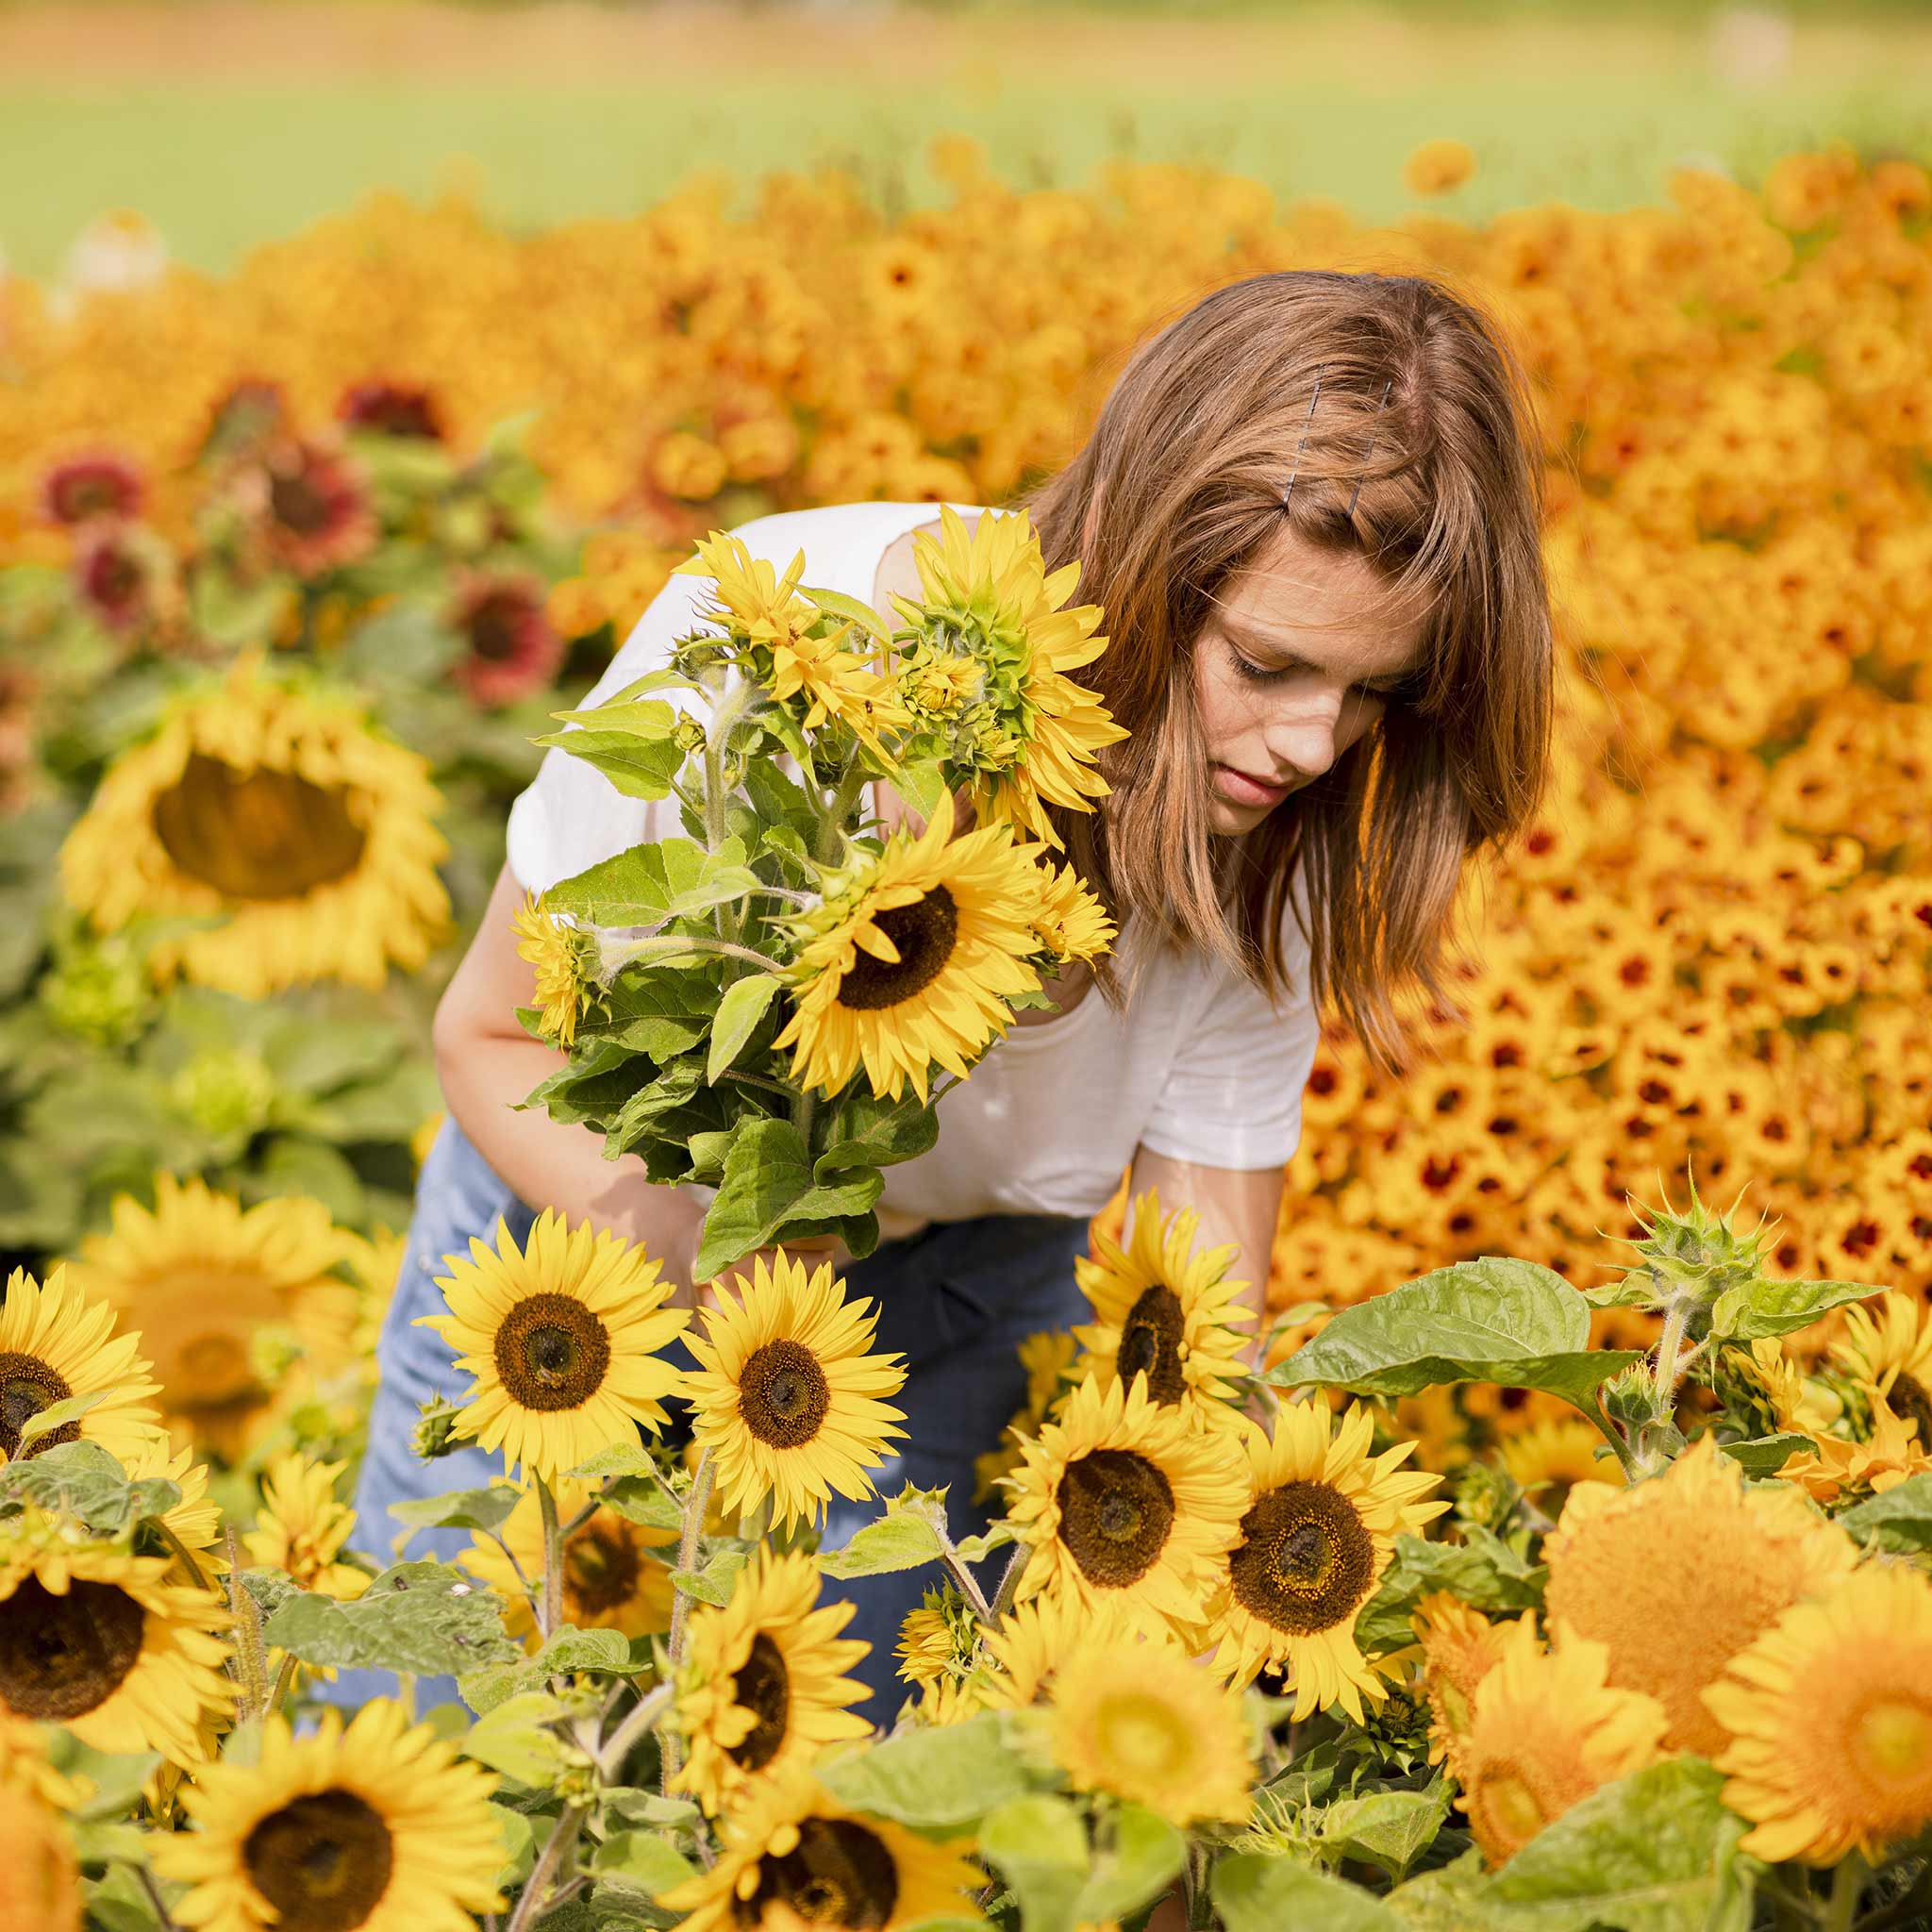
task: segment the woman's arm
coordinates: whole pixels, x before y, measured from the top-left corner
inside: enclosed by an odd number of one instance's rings
[[[1196,1246],[1203,1249],[1232,1241],[1240,1247],[1229,1272],[1249,1281],[1241,1300],[1257,1313],[1250,1356],[1257,1364],[1266,1331],[1265,1293],[1285,1177],[1285,1168],[1234,1169],[1208,1166],[1158,1154],[1143,1146],[1138,1149],[1130,1172],[1128,1222],[1123,1235],[1132,1238],[1132,1200],[1150,1186],[1158,1190],[1164,1212],[1189,1205],[1199,1213]]]

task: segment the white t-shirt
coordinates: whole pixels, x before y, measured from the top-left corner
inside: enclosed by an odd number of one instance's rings
[[[1318,1044],[1319,1024],[1307,993],[1307,945],[1291,915],[1283,921],[1283,954],[1293,991],[1277,1011],[1248,980],[1205,955],[1164,953],[1148,965],[1124,1015],[1117,1016],[1091,986],[1069,1014],[1010,1028],[940,1107],[941,1138],[927,1153],[886,1169],[877,1212],[885,1238],[903,1238],[927,1223],[1000,1213],[1092,1216],[1108,1202],[1138,1148],[1213,1167],[1275,1169],[1291,1158],[1299,1141],[1302,1095]],[[626,798],[590,765],[553,747],[508,815],[508,863],[518,882],[535,893],[636,842],[681,833],[676,802]],[[863,502],[772,514],[742,525],[734,534],[781,574],[802,548],[807,560],[802,582],[870,602],[880,559],[896,540],[939,516],[933,503]],[[581,704],[587,708],[667,661],[675,640],[696,629],[714,586],[707,576],[673,575]],[[705,715],[699,695],[674,690],[657,695]],[[1136,935],[1131,922],[1119,946],[1124,961]],[[970,518],[978,506],[953,506]]]

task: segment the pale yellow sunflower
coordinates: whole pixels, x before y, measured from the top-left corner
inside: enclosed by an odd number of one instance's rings
[[[834,1800],[806,1767],[795,1767],[787,1776],[769,1780],[720,1825],[721,1849],[713,1868],[657,1895],[658,1906],[686,1916],[679,1932],[808,1932],[808,1927],[871,1932],[899,1932],[924,1920],[978,1922],[982,1916],[971,1896],[984,1888],[986,1874],[968,1860],[972,1840],[934,1841],[888,1821],[854,1812]]]
[[[1145,1634],[1142,1622],[1134,1612],[1125,1593],[1112,1593],[1085,1602],[1074,1592],[1043,1592],[1014,1604],[985,1636],[986,1664],[976,1678],[979,1699],[988,1707],[1021,1708],[1049,1694],[1058,1669],[1087,1643],[1118,1645]]]
[[[1921,1833],[1932,1820],[1932,1586],[1907,1564],[1864,1565],[1811,1599],[1794,1605],[1728,1663],[1725,1674],[1704,1696],[1726,1740],[1714,1759],[1726,1775],[1724,1805],[1754,1823],[1740,1848],[1771,1864],[1792,1858],[1828,1866],[1856,1850],[1876,1864],[1890,1845]]]
[[[574,1044],[580,1018],[596,1000],[599,948],[595,935],[547,910],[541,898],[527,894],[512,914],[512,927],[520,941],[516,953],[535,969],[534,1002],[543,1009],[539,1024],[546,1039],[566,1050]]]
[[[1866,1307],[1851,1306],[1843,1310],[1843,1326],[1830,1352],[1834,1361],[1853,1381],[1883,1397],[1889,1408],[1915,1429],[1919,1449],[1932,1452],[1932,1307],[1916,1296],[1889,1290],[1878,1301],[1875,1318]]]
[[[1476,1686],[1469,1729],[1457,1752],[1458,1802],[1489,1866],[1503,1866],[1531,1838],[1598,1788],[1653,1763],[1661,1755],[1666,1714],[1653,1696],[1615,1687],[1607,1679],[1607,1647],[1555,1625],[1553,1646],[1544,1650],[1527,1620],[1503,1628],[1501,1655]]]
[[[1205,1819],[1239,1824],[1247,1817],[1254,1771],[1241,1695],[1201,1669],[1171,1640],[1132,1638],[1108,1643],[1081,1642],[1054,1675],[1050,1731],[1055,1757],[1075,1790],[1108,1793],[1146,1807],[1178,1827]]]
[[[0,1464],[19,1455],[22,1431],[32,1416],[69,1399],[105,1393],[106,1398],[80,1416],[33,1439],[26,1452],[30,1457],[58,1443],[80,1440],[93,1441],[123,1463],[165,1433],[154,1399],[159,1392],[149,1363],[139,1356],[139,1334],[114,1335],[116,1309],[104,1300],[91,1300],[66,1270],[56,1264],[43,1285],[18,1268],[8,1276],[0,1308]]]
[[[952,838],[955,816],[951,794],[942,792],[923,834],[894,833],[878,858],[864,857],[846,873],[827,881],[822,905],[786,924],[803,941],[791,970],[797,1006],[773,1046],[794,1049],[791,1076],[799,1086],[836,1095],[863,1069],[874,1093],[897,1099],[908,1082],[924,1102],[933,1063],[960,1077],[1013,1017],[1008,997],[1040,990],[1040,976],[1026,959],[1037,945],[1029,922],[1039,874],[1005,826],[987,826]]]
[[[1179,1408],[1199,1426],[1235,1429],[1241,1417],[1233,1404],[1231,1381],[1244,1373],[1256,1310],[1241,1298],[1250,1282],[1227,1274],[1240,1247],[1234,1241],[1194,1252],[1200,1214],[1193,1208],[1180,1205],[1163,1219],[1158,1190],[1149,1188],[1132,1202],[1132,1236],[1124,1250],[1097,1227],[1091,1233],[1092,1257],[1074,1257],[1076,1283],[1093,1308],[1096,1321],[1073,1331],[1090,1356],[1091,1371],[1103,1384],[1144,1374],[1149,1394],[1159,1407]]]
[[[690,1312],[664,1307],[674,1286],[642,1249],[586,1221],[570,1227],[562,1216],[548,1208],[538,1215],[522,1248],[499,1216],[494,1249],[472,1236],[470,1259],[445,1255],[452,1274],[436,1277],[450,1312],[417,1319],[453,1349],[456,1369],[474,1378],[454,1426],[525,1471],[551,1480],[613,1443],[634,1439],[638,1424],[658,1431],[668,1419],[659,1398],[679,1390],[680,1372],[657,1353],[684,1331]]]
[[[358,697],[265,675],[258,658],[241,658],[226,676],[173,702],[155,735],[116,758],[59,852],[65,896],[104,934],[139,918],[212,917],[212,927],[158,937],[146,956],[162,984],[179,976],[256,1000],[295,984],[332,978],[380,988],[392,965],[413,973],[447,933],[451,907],[436,868],[449,849],[435,822],[442,804],[424,758],[375,731]]]
[[[321,1202],[299,1196],[275,1197],[249,1207],[196,1179],[157,1174],[152,1211],[125,1193],[114,1199],[109,1231],[87,1238],[67,1271],[81,1291],[111,1305],[153,1356],[161,1409],[178,1439],[230,1461],[239,1461],[271,1419],[302,1391],[301,1376],[272,1387],[259,1359],[258,1342],[265,1330],[290,1334],[313,1374],[334,1374],[354,1360],[358,1290],[334,1271],[345,1256],[344,1240]]]
[[[669,1631],[674,1592],[668,1557],[677,1541],[676,1531],[640,1524],[606,1505],[563,1539],[561,1588],[563,1621],[573,1626],[611,1628],[632,1638]],[[534,1490],[525,1483],[517,1504],[497,1532],[501,1544],[477,1531],[460,1558],[463,1566],[504,1599],[506,1630],[533,1654],[542,1647],[528,1592],[543,1576],[544,1541],[541,1506]],[[554,1486],[560,1524],[568,1527],[592,1495],[592,1485],[565,1478]]]
[[[341,1711],[325,1708],[313,1734],[297,1739],[278,1714],[266,1720],[255,1763],[213,1763],[199,1771],[182,1802],[197,1829],[156,1838],[151,1857],[158,1874],[191,1887],[172,1915],[199,1932],[475,1932],[474,1913],[504,1907],[493,1880],[506,1857],[501,1829],[489,1802],[495,1779],[423,1724],[411,1728],[400,1705],[381,1699],[363,1706],[344,1729]]]
[[[1667,1747],[1711,1756],[1724,1738],[1700,1695],[1734,1657],[1790,1605],[1849,1572],[1858,1554],[1849,1536],[1817,1515],[1794,1491],[1748,1486],[1739,1466],[1706,1434],[1659,1474],[1623,1491],[1593,1483],[1573,1488],[1557,1527],[1544,1541],[1547,1614],[1608,1647],[1608,1682],[1655,1696],[1667,1714]]]
[[[1492,1621],[1447,1591],[1434,1591],[1420,1599],[1411,1619],[1424,1657],[1423,1684],[1431,1710],[1429,1762],[1438,1763],[1448,1757],[1453,1772],[1458,1751],[1469,1731],[1475,1690],[1499,1658],[1508,1625]],[[1534,1624],[1534,1612],[1524,1611],[1517,1621]]]
[[[337,1499],[336,1487],[347,1465],[343,1462],[314,1461],[297,1451],[272,1459],[262,1474],[263,1500],[254,1526],[241,1538],[253,1565],[281,1570],[304,1589],[341,1601],[360,1596],[371,1578],[367,1572],[339,1558],[356,1524],[354,1508]]]
[[[1448,1507],[1428,1495],[1441,1480],[1431,1473],[1400,1469],[1414,1444],[1405,1442],[1371,1457],[1372,1411],[1356,1403],[1338,1420],[1321,1401],[1289,1404],[1278,1412],[1272,1439],[1253,1424],[1245,1426],[1247,1491],[1237,1541],[1224,1559],[1210,1627],[1218,1669],[1244,1683],[1265,1668],[1284,1674],[1295,1690],[1294,1717],[1336,1704],[1359,1724],[1363,1698],[1380,1701],[1386,1689],[1356,1643],[1355,1618],[1380,1580],[1399,1534],[1415,1532]]]
[[[1130,735],[1113,721],[1098,692],[1074,682],[1066,673],[1101,656],[1108,641],[1097,632],[1104,613],[1098,605],[1063,608],[1080,578],[1077,561],[1048,575],[1026,511],[982,514],[969,535],[962,518],[942,503],[940,537],[917,533],[913,550],[924,597],[921,604],[894,595],[898,616],[926,636],[949,633],[987,663],[991,717],[979,736],[991,749],[990,768],[974,770],[971,797],[979,824],[1008,824],[1058,849],[1063,844],[1050,823],[1048,806],[1087,811],[1112,788],[1094,767],[1097,750]]]
[[[1060,1415],[1023,1446],[1022,1466],[1002,1480],[1011,1498],[1008,1516],[1030,1555],[1017,1589],[1018,1602],[1041,1592],[1069,1597],[1087,1607],[1116,1601],[1151,1635],[1170,1631],[1185,1641],[1207,1615],[1226,1552],[1236,1540],[1246,1490],[1239,1449],[1226,1434],[1194,1430],[1182,1411],[1158,1407],[1141,1380],[1102,1387],[1091,1376],[1074,1389]]]
[[[136,1557],[118,1544],[77,1539],[66,1521],[31,1509],[0,1524],[0,1703],[19,1718],[58,1724],[99,1752],[136,1755],[154,1749],[179,1762],[193,1762],[205,1750],[203,1720],[229,1709],[233,1690],[224,1673],[231,1614],[209,1591],[169,1580],[174,1558]]]
[[[704,1336],[686,1339],[700,1372],[684,1379],[679,1392],[691,1407],[694,1441],[715,1457],[720,1506],[746,1516],[770,1497],[774,1528],[820,1520],[833,1493],[861,1501],[875,1493],[865,1470],[881,1466],[905,1413],[881,1399],[899,1391],[906,1374],[900,1355],[871,1352],[878,1317],[870,1297],[849,1303],[828,1262],[808,1274],[803,1264],[781,1251],[769,1267],[763,1254],[755,1257],[750,1284],[739,1274],[741,1299],[727,1286],[712,1284],[712,1305],[704,1310]]]
[[[691,1616],[685,1659],[678,1673],[674,1722],[690,1747],[676,1782],[713,1817],[726,1814],[770,1783],[810,1762],[827,1743],[867,1736],[873,1726],[849,1707],[870,1695],[863,1684],[844,1674],[870,1651],[868,1643],[837,1636],[857,1611],[850,1600],[818,1605],[822,1578],[810,1557],[801,1551],[778,1555],[764,1547],[740,1574],[729,1602],[721,1607],[700,1606]]]

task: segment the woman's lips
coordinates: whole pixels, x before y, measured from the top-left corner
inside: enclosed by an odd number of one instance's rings
[[[1213,767],[1222,793],[1232,802],[1250,807],[1276,805],[1282,801],[1292,788],[1289,786],[1272,786],[1261,784],[1244,774],[1224,764],[1216,763]]]

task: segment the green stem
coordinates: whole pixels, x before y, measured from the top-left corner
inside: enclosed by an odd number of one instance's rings
[[[535,1478],[542,1524],[544,1557],[540,1624],[541,1634],[546,1642],[561,1624],[562,1571],[563,1540],[555,1498],[548,1485],[539,1474]]]
[[[549,1889],[553,1876],[581,1827],[585,1813],[580,1807],[568,1806],[560,1814],[543,1846],[505,1932],[524,1932],[548,1909],[544,1894]]]
[[[715,1471],[709,1449],[702,1451],[684,1507],[678,1548],[677,1569],[687,1574],[695,1568]],[[681,1662],[691,1607],[691,1597],[680,1588],[675,1591],[668,1644],[667,1677],[674,1688]],[[661,1750],[663,1793],[670,1796],[681,1760],[681,1743],[675,1730],[664,1733]]]
[[[805,1146],[808,1160],[810,1157],[810,1138],[816,1108],[816,1093],[808,1088],[795,1093],[792,1098],[791,1111],[791,1122]]]
[[[285,1652],[277,1669],[275,1680],[269,1690],[261,1715],[265,1717],[276,1711],[291,1690],[297,1663],[292,1654]]]
[[[597,1753],[599,1776],[606,1784],[616,1783],[629,1752],[645,1732],[658,1723],[669,1707],[674,1692],[674,1685],[664,1683],[639,1699]]]
[[[990,1608],[990,1621],[996,1623],[1012,1608],[1020,1583],[1032,1552],[1030,1544],[1022,1543],[1017,1545],[1003,1575]]]
[[[687,952],[712,953],[740,959],[775,975],[784,975],[786,968],[754,949],[704,935],[652,935],[628,944],[617,962],[621,965],[655,951],[671,953]]]
[[[842,851],[846,820],[854,808],[866,776],[862,763],[856,752],[843,773],[821,819],[813,854],[820,863],[829,865],[838,862]]]
[[[1864,1884],[1870,1869],[1861,1855],[1855,1850],[1848,1853],[1832,1873],[1832,1886],[1824,1922],[1825,1932],[1851,1932]]]

